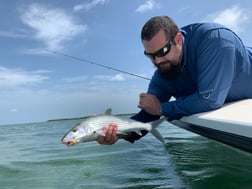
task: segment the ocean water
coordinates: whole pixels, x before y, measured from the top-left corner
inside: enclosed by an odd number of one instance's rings
[[[221,189],[247,189],[252,188],[252,155],[248,153],[242,152],[176,127],[168,123],[164,123],[158,128],[164,137],[167,143],[164,147],[156,138],[149,134],[135,143],[131,144],[123,140],[119,140],[116,144],[110,146],[104,145],[100,145],[96,142],[84,143],[69,148],[60,143],[62,136],[80,120],[68,120],[63,121],[10,125],[0,125],[0,131],[1,135],[0,140],[0,189],[110,189],[124,188],[135,189],[175,189],[179,188],[206,189],[216,188]]]

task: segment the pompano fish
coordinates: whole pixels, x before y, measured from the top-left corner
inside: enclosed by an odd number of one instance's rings
[[[108,109],[105,114],[96,116],[93,116],[85,119],[72,128],[72,129],[65,134],[61,140],[63,144],[66,144],[67,146],[71,146],[78,143],[84,142],[88,142],[97,140],[98,136],[104,136],[102,129],[104,126],[108,126],[110,124],[115,124],[118,126],[117,135],[120,136],[127,135],[128,133],[135,132],[141,135],[142,135],[140,131],[142,130],[146,130],[150,132],[151,133],[162,142],[164,143],[164,139],[163,138],[156,128],[157,127],[166,119],[162,118],[156,121],[145,123],[122,117],[116,116],[111,115],[111,109]]]

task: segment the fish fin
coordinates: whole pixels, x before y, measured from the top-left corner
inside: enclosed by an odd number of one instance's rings
[[[151,128],[150,133],[151,133],[159,140],[163,143],[165,143],[164,139],[160,133],[156,128],[164,121],[167,119],[164,117],[160,119],[152,122],[149,124],[151,124]]]
[[[164,139],[160,133],[157,129],[153,129],[149,132],[154,136],[164,144],[165,144],[165,140]]]
[[[139,131],[133,131],[136,133],[141,136],[144,135]]]
[[[153,129],[157,128],[160,124],[166,120],[166,119],[167,118],[163,117],[158,120],[150,122],[151,126],[151,129]]]
[[[106,115],[112,115],[112,108],[110,108],[106,109],[107,110],[103,113]]]

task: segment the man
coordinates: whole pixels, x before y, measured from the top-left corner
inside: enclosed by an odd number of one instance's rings
[[[138,106],[142,110],[131,118],[143,122],[148,122],[157,119],[162,115],[166,117],[170,120],[197,113],[213,110],[222,107],[224,103],[247,98],[252,98],[252,48],[245,47],[240,38],[231,30],[221,25],[214,23],[199,23],[188,25],[179,29],[172,19],[166,16],[158,16],[150,19],[142,28],[141,37],[144,48],[144,54],[148,57],[157,68],[150,82],[147,93],[141,93]],[[116,131],[117,127],[113,124],[108,127],[103,127],[106,137],[99,137],[98,142],[102,144],[112,144],[117,141]],[[138,134],[132,133],[125,139],[131,142],[140,138]],[[170,101],[173,96],[176,100]],[[143,136],[148,132],[143,131]]]

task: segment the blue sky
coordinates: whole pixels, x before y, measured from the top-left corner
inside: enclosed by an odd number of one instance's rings
[[[186,0],[177,1],[157,0],[46,0],[41,1],[31,0],[12,0],[0,2],[0,86],[0,124],[7,124],[44,121],[49,119],[75,117],[100,113],[110,106],[114,113],[120,113],[137,112],[138,96],[140,92],[145,92],[148,86],[148,81],[140,78],[134,77],[65,57],[46,52],[46,49],[67,54],[150,78],[154,70],[153,64],[143,55],[143,49],[140,38],[141,27],[150,17],[158,15],[167,15],[173,18],[179,27],[196,22],[212,21],[221,23],[233,29],[241,38],[247,46],[252,46],[252,39],[251,35],[252,27],[252,4],[250,0],[239,1],[233,0],[214,1]]]

